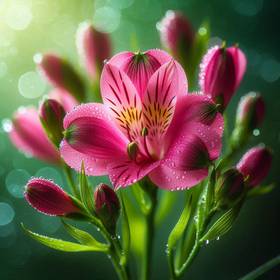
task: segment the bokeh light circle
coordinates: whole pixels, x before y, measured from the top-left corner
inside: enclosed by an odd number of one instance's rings
[[[40,97],[44,92],[46,88],[46,85],[39,74],[40,73],[38,73],[34,71],[30,71],[23,74],[19,79],[18,84],[18,88],[20,93],[23,97],[31,99]]]
[[[110,33],[117,29],[120,23],[121,15],[119,9],[115,9],[111,7],[107,6],[105,6],[96,10],[93,17],[93,24],[97,30],[102,31],[100,32]]]
[[[15,30],[23,30],[27,28],[31,22],[32,20],[32,15],[31,8],[27,5],[23,3],[19,3],[15,2],[16,3],[11,3],[11,5],[7,7],[5,14],[5,23],[11,28]]]
[[[12,222],[13,218],[14,220],[15,213],[13,209],[9,204],[4,202],[0,202],[0,226],[6,225]]]
[[[13,170],[7,175],[6,180],[6,187],[8,191],[13,197],[18,198],[23,198],[24,188],[26,184],[30,178],[30,176],[28,172],[24,170],[20,169],[15,169],[17,170]]]

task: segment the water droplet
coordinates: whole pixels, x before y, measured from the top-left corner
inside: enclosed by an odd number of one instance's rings
[[[208,245],[209,244],[209,240],[206,240],[205,244]]]
[[[220,236],[219,235],[216,239],[218,242],[220,240]]]
[[[254,129],[253,132],[254,137],[255,136],[259,136],[260,134],[260,130],[258,129]]]

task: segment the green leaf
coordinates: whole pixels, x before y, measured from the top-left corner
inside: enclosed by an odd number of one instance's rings
[[[275,185],[273,184],[268,184],[270,185],[263,186],[259,186],[255,187],[248,191],[247,196],[249,198],[257,196],[266,194],[272,191],[275,187]]]
[[[185,230],[189,220],[191,212],[192,199],[192,195],[188,197],[186,204],[179,219],[177,223],[171,232],[168,239],[168,248],[169,250],[173,249],[176,245],[178,241],[179,241]]]
[[[214,198],[214,190],[216,179],[216,172],[214,166],[210,174],[210,178],[209,178],[207,183],[204,186],[200,197],[198,202],[197,211],[195,218],[195,222],[197,230],[198,233],[202,231],[203,231],[205,219],[207,218],[210,211],[212,207]]]
[[[25,233],[35,240],[44,245],[51,248],[62,251],[69,252],[95,251],[104,252],[108,251],[107,250],[107,249],[96,247],[84,245],[79,244],[71,242],[53,238],[46,236],[40,235],[29,230],[25,228],[25,227],[22,223],[21,225]]]
[[[207,240],[213,240],[218,238],[226,233],[230,230],[240,211],[243,201],[242,201],[234,207],[230,209],[221,216],[210,228],[207,232],[200,240],[200,242],[203,242]]]
[[[123,195],[124,195],[121,191],[120,194],[120,199],[122,207],[122,218],[123,216],[122,223],[122,240],[123,256],[122,256],[120,261],[122,265],[125,265],[127,262],[128,257],[130,249],[130,230],[128,218],[127,214],[127,210],[124,202]]]
[[[88,233],[73,226],[69,224],[68,224],[63,220],[62,219],[62,223],[67,232],[75,239],[82,244],[85,245],[102,249],[106,250],[108,249],[108,245],[102,243],[96,240],[93,236]]]
[[[81,198],[82,202],[86,208],[91,214],[94,213],[94,209],[93,194],[91,189],[88,183],[87,177],[86,176],[84,167],[84,163],[82,162],[80,177],[79,181],[80,185]]]

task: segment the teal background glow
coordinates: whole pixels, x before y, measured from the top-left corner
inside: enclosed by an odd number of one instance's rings
[[[40,99],[50,88],[38,75],[34,62],[34,55],[39,52],[54,51],[67,58],[76,65],[81,73],[85,74],[79,63],[75,45],[75,33],[79,23],[85,20],[91,20],[98,27],[103,29],[111,34],[114,46],[114,53],[133,48],[137,45],[142,50],[161,46],[155,25],[169,9],[180,10],[189,17],[196,29],[205,20],[209,21],[211,29],[211,44],[226,40],[229,45],[238,42],[248,58],[248,68],[238,93],[234,97],[228,111],[229,123],[232,128],[234,122],[236,106],[240,97],[250,91],[258,91],[262,93],[267,106],[265,122],[252,138],[250,145],[264,142],[274,150],[273,168],[265,182],[276,182],[276,187],[273,193],[247,201],[233,230],[218,241],[211,243],[203,248],[184,279],[201,279],[230,280],[236,279],[278,254],[280,250],[279,235],[280,191],[279,187],[280,177],[280,119],[279,115],[280,101],[279,95],[280,81],[280,53],[279,18],[280,2],[271,0],[232,0],[228,1],[176,0],[101,0],[97,1],[87,0],[80,1],[70,0],[1,0],[0,5],[0,117],[2,124],[0,135],[0,280],[21,280],[96,279],[117,279],[107,256],[97,253],[62,253],[42,246],[24,235],[20,227],[21,222],[36,232],[52,236],[66,238],[59,219],[45,216],[33,210],[22,197],[23,186],[30,176],[42,176],[53,179],[59,184],[64,185],[65,181],[60,171],[53,167],[19,153],[10,143],[5,131],[9,129],[9,119],[18,107],[32,104],[37,105]],[[157,231],[158,240],[155,249],[153,269],[153,279],[167,279],[168,268],[164,252],[166,239],[179,214],[179,208],[170,213],[167,220]],[[275,268],[261,279],[280,279],[280,268]],[[94,178],[94,184],[108,179]]]

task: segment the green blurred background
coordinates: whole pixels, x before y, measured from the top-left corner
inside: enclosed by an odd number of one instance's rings
[[[33,59],[36,52],[54,51],[69,59],[83,71],[79,64],[75,46],[75,32],[79,23],[85,20],[92,20],[97,27],[104,28],[113,36],[114,52],[130,49],[136,34],[138,45],[141,50],[160,47],[156,24],[169,9],[181,10],[188,16],[196,28],[206,19],[210,22],[211,30],[210,44],[219,43],[225,40],[230,44],[238,43],[248,57],[248,67],[243,83],[228,109],[229,121],[232,128],[237,103],[241,95],[252,90],[261,92],[267,104],[266,119],[260,131],[255,131],[251,144],[263,142],[274,149],[274,158],[273,167],[266,181],[276,183],[276,189],[268,195],[248,201],[242,211],[237,223],[231,232],[216,242],[211,243],[203,249],[184,279],[235,279],[280,253],[279,236],[280,190],[278,184],[280,180],[279,166],[280,124],[279,110],[280,106],[279,89],[280,84],[279,23],[280,2],[271,0],[232,0],[228,1],[176,0],[103,0],[93,2],[92,0],[1,0],[0,5],[0,92],[1,96],[0,113],[2,124],[0,141],[0,280],[17,279],[54,279],[117,279],[107,257],[97,253],[65,253],[46,248],[25,236],[20,228],[20,222],[24,222],[28,227],[37,232],[60,237],[65,237],[59,219],[44,216],[34,211],[22,198],[23,186],[30,176],[42,176],[53,179],[59,184],[65,184],[64,179],[57,169],[19,153],[10,143],[5,132],[10,128],[9,118],[19,106],[33,104],[37,105],[41,97],[48,92],[49,88],[41,79],[36,71]],[[153,279],[167,279],[168,268],[164,252],[167,235],[178,217],[178,208],[169,215],[167,221],[158,229]],[[261,279],[280,279],[280,269],[275,268]],[[98,177],[95,182],[103,180]]]

